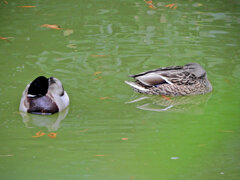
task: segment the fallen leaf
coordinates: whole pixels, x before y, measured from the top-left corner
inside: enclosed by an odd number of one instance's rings
[[[123,140],[128,140],[128,138],[120,138]]]
[[[99,71],[98,72],[94,72],[94,75],[97,75],[103,73]]]
[[[32,137],[37,138],[45,135],[45,133],[41,131],[40,131],[36,133],[36,136],[32,136]]]
[[[166,100],[171,101],[171,98],[163,95],[161,95],[162,98]]]
[[[41,27],[45,27],[53,29],[60,30],[61,29],[59,25],[52,25],[48,24],[45,24],[41,25]]]
[[[37,6],[18,6],[16,7],[23,8],[35,8]]]
[[[77,48],[76,45],[77,44],[75,44],[70,44],[66,45],[66,47],[70,48],[74,48],[72,49]]]
[[[58,134],[51,132],[53,133],[49,133],[48,136],[48,137],[52,138],[56,138],[56,135]]]
[[[72,34],[74,31],[71,29],[66,29],[64,32],[64,36],[68,36]]]
[[[96,78],[93,80],[97,80],[102,79],[102,76],[100,76]]]
[[[174,3],[170,4],[164,6],[167,7],[175,9],[177,8],[177,5]]]
[[[6,37],[1,37],[0,35],[0,39],[3,40],[8,40],[8,38]]]
[[[134,180],[135,178],[135,176],[131,176],[130,180]]]
[[[8,5],[8,1],[4,0],[4,2],[7,6]]]
[[[101,100],[112,99],[111,97],[100,97]]]
[[[153,4],[152,0],[146,1],[147,0],[143,0],[150,6],[148,7],[152,9],[156,9],[156,8]]]

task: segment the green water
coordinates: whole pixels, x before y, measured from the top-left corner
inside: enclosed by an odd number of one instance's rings
[[[105,0],[75,1],[71,0],[65,1],[22,1],[0,1],[0,36],[8,39],[0,39],[0,76],[0,179],[36,180],[47,179],[131,180],[188,179],[240,179],[240,98],[239,94],[240,66],[240,0],[206,1],[152,1],[157,9],[152,9],[143,1],[120,0],[116,1]],[[173,98],[169,101],[158,96],[148,96],[144,100],[131,103],[127,103],[144,96],[134,92],[123,81],[128,79],[127,75],[163,66],[182,65],[189,62],[198,62],[204,67],[213,86],[213,92],[207,95],[181,98]],[[27,84],[39,75],[54,76],[61,80],[70,97],[70,108],[62,113],[49,116],[21,115],[18,110],[21,94]],[[62,29],[58,30],[42,27],[43,24],[59,25]],[[177,3],[176,10],[164,6],[170,3]],[[40,131],[47,134],[38,138],[31,137]],[[47,137],[50,132],[58,133],[55,139]],[[21,8],[17,6],[31,6],[36,8]],[[165,111],[155,111],[170,107]]]

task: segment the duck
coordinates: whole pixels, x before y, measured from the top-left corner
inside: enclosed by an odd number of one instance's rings
[[[134,78],[135,81],[124,81],[137,92],[145,94],[157,95],[172,96],[188,96],[192,95],[205,94],[211,92],[213,88],[210,82],[207,77],[207,73],[201,65],[197,63],[189,63],[182,66],[178,66],[162,67],[148,71],[133,75],[128,76]]]
[[[26,112],[34,114],[47,115],[53,114],[62,111],[69,106],[69,101],[70,103],[69,97],[67,93],[64,89],[62,84],[60,80],[54,77],[47,78],[44,76],[39,76],[26,86],[25,90],[23,91],[20,103],[19,110],[22,112]]]

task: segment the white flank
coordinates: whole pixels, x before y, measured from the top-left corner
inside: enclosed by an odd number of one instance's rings
[[[125,83],[131,86],[131,87],[144,92],[148,92],[149,90],[141,86],[134,82],[126,81],[125,82]]]

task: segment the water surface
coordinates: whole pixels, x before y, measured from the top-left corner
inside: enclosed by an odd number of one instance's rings
[[[0,107],[0,179],[105,179],[125,180],[143,179],[240,179],[240,147],[239,138],[240,112],[239,82],[240,72],[240,38],[239,34],[240,24],[240,1],[195,1],[187,0],[174,2],[177,9],[165,7],[170,1],[153,1],[155,9],[150,8],[145,1],[98,1],[94,0],[90,1],[15,1],[0,1],[0,36],[8,39],[0,39],[1,54],[0,69],[0,92],[1,96]],[[145,96],[136,93],[124,83],[128,75],[163,66],[182,65],[191,62],[200,63],[206,70],[213,87],[213,92],[207,95],[182,98],[172,98],[171,103],[161,97],[154,96],[132,103],[126,103]],[[19,114],[18,108],[22,92],[27,84],[39,75],[54,76],[61,80],[70,97],[71,103],[69,108],[62,113],[43,117]],[[44,24],[59,25],[61,30],[40,27]],[[40,131],[45,132],[44,136],[37,138],[31,137]],[[50,132],[58,133],[55,139],[47,137]],[[163,109],[172,105],[173,107],[165,111],[154,111],[158,109]],[[17,6],[37,6],[30,8],[23,8]]]

